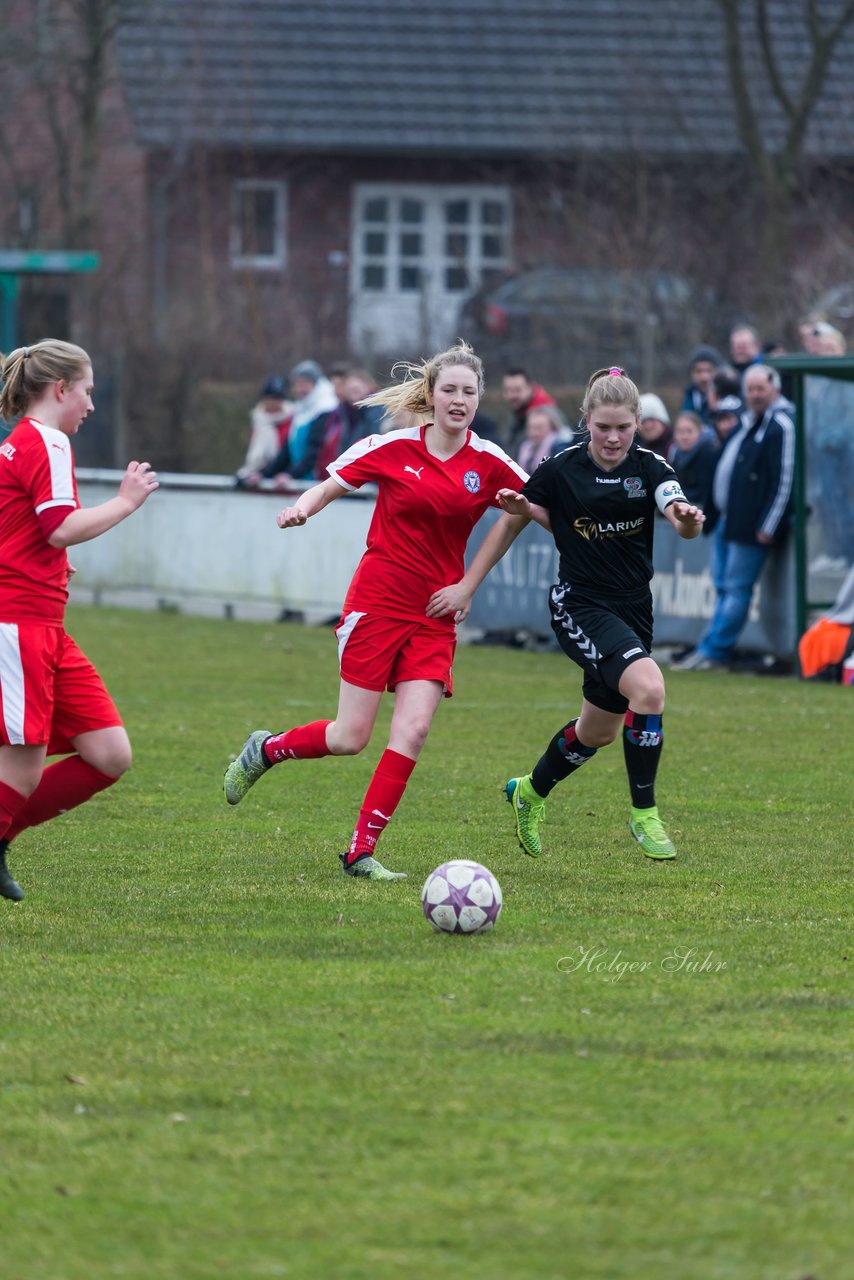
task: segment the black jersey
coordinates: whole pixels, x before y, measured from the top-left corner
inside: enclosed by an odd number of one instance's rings
[[[627,595],[637,596],[647,590],[653,573],[652,550],[656,508],[663,511],[671,502],[685,499],[674,469],[658,455],[634,442],[622,463],[611,471],[602,470],[590,456],[587,440],[543,461],[521,490],[531,502],[547,509],[560,559],[559,580],[595,597],[612,599]]]

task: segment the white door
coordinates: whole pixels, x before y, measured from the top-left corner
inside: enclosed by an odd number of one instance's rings
[[[350,344],[367,360],[375,353],[407,353],[416,349],[426,355],[453,339],[462,300],[481,283],[484,272],[506,268],[510,259],[510,194],[505,188],[480,185],[365,184],[354,187],[351,258]]]

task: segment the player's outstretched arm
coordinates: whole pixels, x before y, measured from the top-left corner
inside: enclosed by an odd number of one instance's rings
[[[704,512],[698,507],[692,504],[677,501],[672,503],[665,508],[664,514],[679,535],[685,539],[692,539],[698,536],[706,519]]]
[[[348,490],[331,477],[305,491],[294,506],[284,508],[276,517],[277,526],[282,529],[303,526],[311,516],[316,514],[331,502],[344,495]]]
[[[528,516],[504,514],[492,527],[482,543],[464,576],[458,583],[452,584],[434,593],[428,602],[426,613],[429,618],[438,618],[453,613],[457,621],[461,621],[469,614],[472,597],[479,585],[493,567],[502,557],[529,522]]]
[[[512,515],[524,515],[529,520],[533,519],[551,534],[552,530],[548,510],[541,506],[532,503],[522,494],[510,489],[501,489],[496,495],[500,505],[505,512]]]
[[[53,533],[48,540],[51,546],[64,548],[91,540],[118,524],[139,508],[159,485],[156,476],[149,463],[132,461],[128,466],[121,482],[117,496],[98,506],[86,509],[82,508],[72,511]]]

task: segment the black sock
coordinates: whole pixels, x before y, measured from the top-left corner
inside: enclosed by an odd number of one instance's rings
[[[557,784],[583,765],[595,754],[597,749],[586,746],[578,739],[575,730],[577,717],[566,726],[552,739],[543,755],[532,770],[531,779],[534,790],[541,796],[545,798]]]
[[[645,715],[630,711],[626,712],[623,737],[624,755],[633,807],[638,808],[650,808],[655,806],[655,781],[663,745],[662,715]]]

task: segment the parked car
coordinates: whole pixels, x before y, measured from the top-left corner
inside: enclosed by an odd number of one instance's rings
[[[493,375],[507,365],[530,365],[536,378],[564,384],[583,382],[594,368],[618,362],[643,386],[684,381],[688,352],[700,342],[724,343],[727,326],[722,306],[713,291],[672,273],[648,270],[618,270],[581,267],[540,267],[490,285],[473,294],[463,305],[458,329],[483,357]]]

